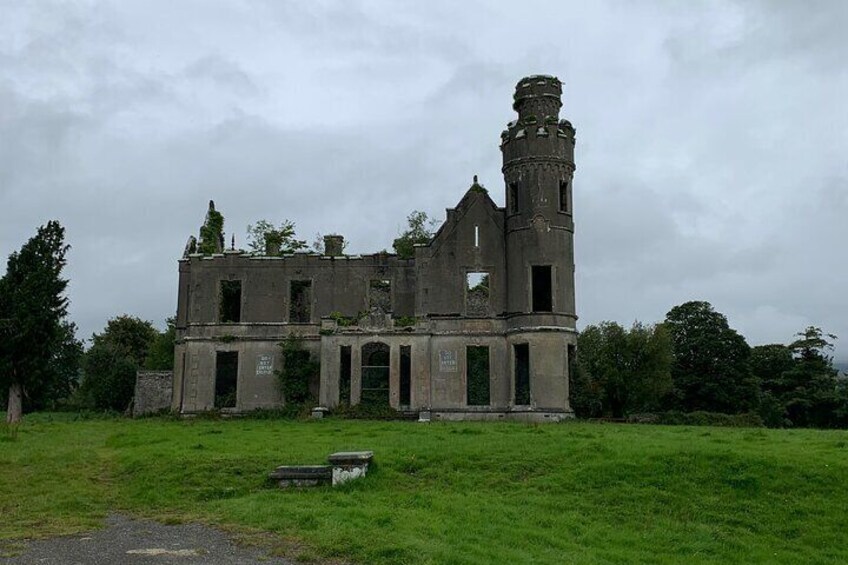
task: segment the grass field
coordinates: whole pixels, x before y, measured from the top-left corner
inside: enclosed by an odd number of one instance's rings
[[[265,531],[300,547],[302,559],[334,558],[369,563],[848,563],[848,433],[835,431],[734,429],[572,423],[539,425],[496,423],[419,424],[412,422],[233,420],[75,420],[69,415],[35,415],[27,417],[14,438],[7,429],[0,434],[0,539],[68,533],[96,527],[110,510],[171,521],[199,520],[249,532]],[[281,463],[322,463],[331,451],[373,448],[377,465],[367,478],[343,487],[282,491],[269,486],[265,475]]]

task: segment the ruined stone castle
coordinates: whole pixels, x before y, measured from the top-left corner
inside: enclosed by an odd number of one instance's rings
[[[172,408],[182,413],[219,409],[240,411],[281,406],[285,402],[275,374],[285,362],[279,343],[293,335],[321,366],[310,386],[319,405],[332,409],[340,404],[381,403],[400,411],[426,414],[435,419],[496,419],[557,420],[570,416],[569,375],[576,344],[572,196],[575,132],[569,121],[559,119],[562,84],[556,77],[537,75],[522,79],[516,86],[513,105],[519,116],[500,134],[506,208],[498,207],[476,179],[428,243],[416,245],[412,259],[390,254],[344,255],[341,237],[327,238],[324,253],[262,254],[231,250],[205,255],[188,250],[179,263],[177,333]]]

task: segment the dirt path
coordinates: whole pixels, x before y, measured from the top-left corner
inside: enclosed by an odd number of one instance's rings
[[[153,521],[132,519],[124,516],[112,515],[107,520],[105,529],[85,534],[24,542],[22,549],[13,551],[16,555],[10,558],[0,558],[0,564],[80,565],[119,564],[136,565],[159,564],[188,564],[293,565],[291,561],[270,557],[261,549],[236,545],[229,534],[214,528],[197,524],[177,525],[163,525]]]

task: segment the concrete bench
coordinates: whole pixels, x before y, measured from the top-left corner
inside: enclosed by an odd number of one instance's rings
[[[330,484],[334,486],[365,476],[369,466],[373,459],[373,451],[354,451],[332,453],[328,458],[329,465],[286,465],[277,467],[273,472],[269,474],[269,479],[276,482],[281,488],[318,486]]]

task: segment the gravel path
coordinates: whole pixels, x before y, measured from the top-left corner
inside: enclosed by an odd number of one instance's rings
[[[24,546],[14,558],[0,558],[0,564],[87,565],[125,564],[130,565],[165,564],[181,564],[292,565],[291,561],[270,557],[261,549],[236,545],[229,534],[214,528],[197,524],[175,525],[163,525],[152,521],[133,519],[118,515],[107,517],[105,529],[85,534],[24,542]]]

